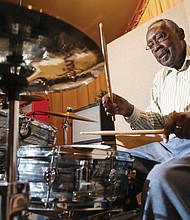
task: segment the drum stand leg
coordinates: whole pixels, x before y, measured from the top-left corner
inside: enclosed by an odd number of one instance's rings
[[[9,124],[8,140],[7,151],[6,178],[5,182],[0,182],[0,201],[1,209],[0,220],[12,220],[18,219],[22,211],[28,208],[29,201],[28,194],[28,188],[29,188],[27,183],[21,183],[17,182],[17,150],[18,142],[19,120],[19,94],[22,89],[27,85],[27,81],[24,77],[20,76],[20,72],[21,68],[16,62],[13,64],[7,64],[6,73],[2,66],[3,75],[0,80],[0,86],[6,94],[8,98],[9,104],[9,118],[8,116]]]

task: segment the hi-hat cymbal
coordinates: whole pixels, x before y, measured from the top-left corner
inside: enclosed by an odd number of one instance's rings
[[[31,10],[21,6],[4,2],[0,2],[1,27],[0,30],[0,76],[4,78],[8,77],[8,73],[13,72],[13,66],[20,67],[21,68],[14,68],[16,75],[26,78],[28,84],[22,90],[30,92],[51,92],[68,90],[76,88],[87,84],[99,76],[99,74],[103,72],[103,57],[99,46],[91,39],[79,30],[63,21],[48,15],[39,11]],[[3,84],[0,79],[0,86],[2,90],[4,89]]]
[[[94,122],[96,121],[80,116],[79,116],[72,112],[61,113],[57,112],[47,111],[37,111],[30,114],[35,115],[47,115],[52,116],[63,117],[67,117],[71,119],[86,121],[90,122]]]
[[[20,101],[25,101],[29,102],[38,101],[42,101],[46,99],[41,96],[35,95],[20,95]],[[6,95],[4,94],[0,94],[0,99],[5,99]]]

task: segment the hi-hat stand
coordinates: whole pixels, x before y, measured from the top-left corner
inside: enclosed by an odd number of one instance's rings
[[[27,210],[29,202],[29,183],[24,183],[17,181],[17,149],[18,145],[19,115],[19,95],[22,90],[27,86],[27,80],[20,73],[21,69],[23,72],[23,67],[21,67],[19,63],[14,63],[0,64],[0,71],[1,75],[0,82],[0,87],[4,93],[5,92],[8,99],[9,104],[8,125],[7,151],[6,154],[7,155],[6,162],[7,160],[6,167],[6,173],[4,181],[0,181],[0,205],[1,211],[0,216],[0,220],[11,220],[20,219],[23,210]]]

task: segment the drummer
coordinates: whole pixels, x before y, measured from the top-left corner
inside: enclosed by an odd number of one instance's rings
[[[190,219],[190,192],[189,188],[190,178],[190,138],[190,123],[186,122],[186,118],[190,121],[189,109],[190,97],[190,49],[185,40],[184,30],[171,20],[165,19],[161,19],[154,22],[149,26],[146,34],[147,50],[150,50],[156,59],[163,67],[155,76],[151,92],[151,97],[150,104],[145,111],[139,109],[131,103],[119,95],[113,94],[113,104],[107,94],[102,99],[107,114],[112,116],[116,114],[123,115],[125,120],[129,123],[132,129],[160,129],[165,128],[162,142],[157,142],[135,148],[128,150],[135,158],[134,167],[137,172],[137,177],[134,185],[133,192],[135,196],[143,190],[142,199],[142,220],[159,219]],[[133,203],[133,209],[138,204]],[[176,113],[178,112],[185,112],[187,113]]]

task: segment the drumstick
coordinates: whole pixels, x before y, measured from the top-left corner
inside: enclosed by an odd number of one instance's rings
[[[104,59],[104,65],[106,80],[107,88],[108,92],[108,96],[109,96],[112,103],[113,103],[113,96],[111,86],[111,84],[109,72],[108,58],[107,47],[105,41],[105,39],[103,31],[103,24],[101,23],[99,24],[100,32],[101,46],[102,52]],[[115,116],[112,116],[112,121],[115,121]]]
[[[112,130],[104,131],[100,131],[84,132],[80,132],[81,135],[100,135],[104,136],[115,135],[141,135],[156,134],[163,134],[163,129],[159,130],[134,130],[124,131],[126,130],[120,131],[110,131]]]

